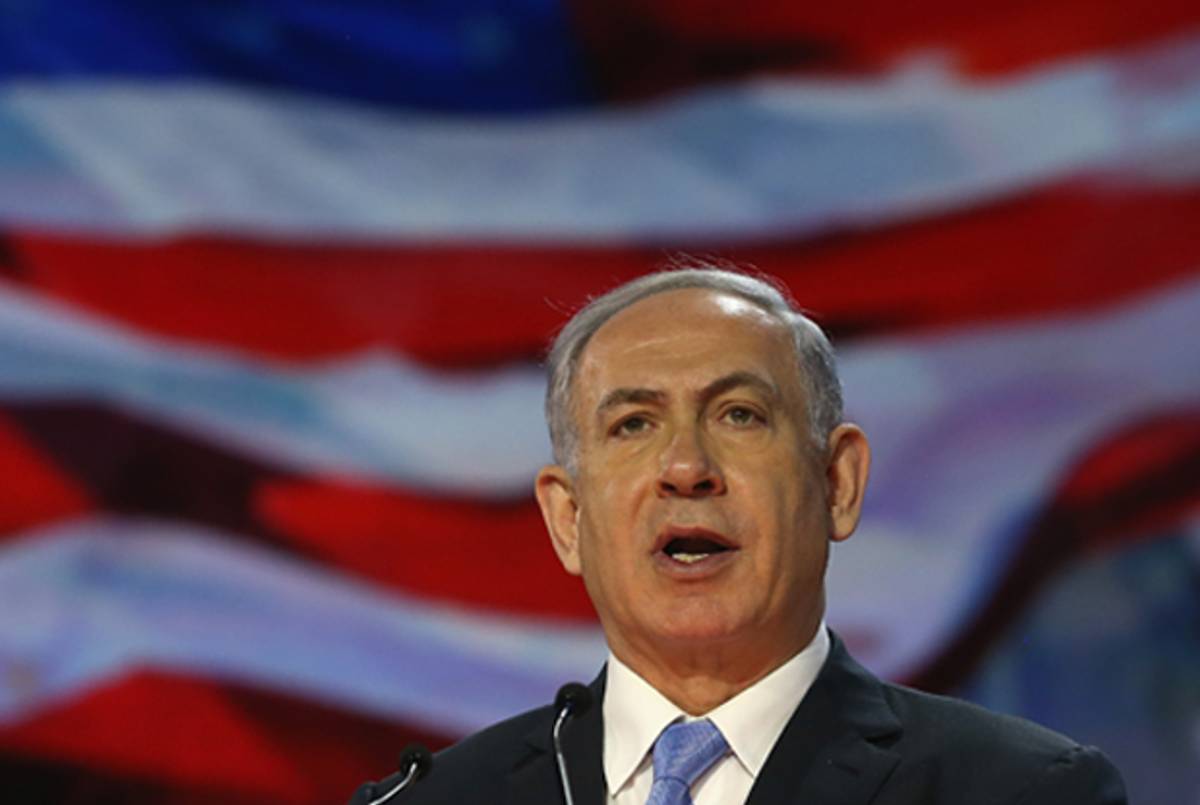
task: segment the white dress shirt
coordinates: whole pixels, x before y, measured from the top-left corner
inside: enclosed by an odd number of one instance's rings
[[[744,803],[769,754],[794,711],[814,681],[829,652],[829,639],[823,621],[814,638],[803,650],[773,672],[702,717],[711,719],[724,736],[732,751],[712,766],[691,788],[694,805],[736,805]],[[604,728],[603,765],[609,805],[645,805],[653,782],[652,746],[663,729],[675,720],[695,721],[610,653],[603,705]]]

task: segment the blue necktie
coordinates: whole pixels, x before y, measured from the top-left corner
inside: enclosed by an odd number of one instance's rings
[[[689,787],[708,769],[728,751],[728,744],[718,729],[709,719],[684,723],[675,723],[667,727],[656,740],[653,751],[654,782],[646,805],[693,805]]]

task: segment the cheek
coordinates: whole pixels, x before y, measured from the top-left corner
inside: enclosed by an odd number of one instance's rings
[[[819,485],[807,481],[786,482],[787,478],[797,479],[796,467],[788,467],[757,487],[755,503],[751,510],[753,519],[752,529],[766,536],[773,543],[769,552],[777,557],[794,557],[798,555],[810,555],[826,542],[828,519]]]
[[[630,463],[612,471],[594,476],[587,481],[585,494],[581,495],[581,506],[587,512],[603,518],[603,523],[595,523],[611,534],[611,538],[617,539],[633,530],[637,524],[647,497],[653,497],[655,475],[643,465]]]
[[[628,551],[629,540],[626,534],[627,529],[623,519],[616,516],[612,501],[600,496],[591,498],[590,505],[580,508],[579,521],[578,557],[585,577],[598,578],[620,572],[615,568],[624,561]]]

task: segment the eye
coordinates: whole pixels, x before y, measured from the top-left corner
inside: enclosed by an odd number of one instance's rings
[[[740,428],[752,427],[765,421],[763,417],[755,410],[746,406],[731,406],[722,413],[721,418],[723,421]]]
[[[646,417],[639,415],[633,415],[620,420],[612,429],[612,434],[618,436],[629,436],[638,434],[644,432],[650,428],[650,422]]]

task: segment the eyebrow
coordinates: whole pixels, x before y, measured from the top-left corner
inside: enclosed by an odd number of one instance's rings
[[[696,398],[705,403],[733,389],[745,386],[753,388],[772,399],[778,399],[779,393],[775,385],[758,375],[748,371],[735,371],[713,381],[698,392]],[[667,398],[667,392],[658,389],[621,387],[608,392],[598,404],[596,411],[599,415],[612,408],[627,404],[643,404],[647,403],[661,405]]]
[[[653,403],[660,404],[666,399],[666,392],[645,388],[617,388],[606,394],[597,407],[598,414],[612,408],[627,404]]]
[[[747,371],[736,371],[715,380],[702,389],[697,396],[701,401],[706,402],[731,390],[744,386],[753,388],[771,399],[777,399],[779,395],[778,389],[774,384],[754,373]]]

